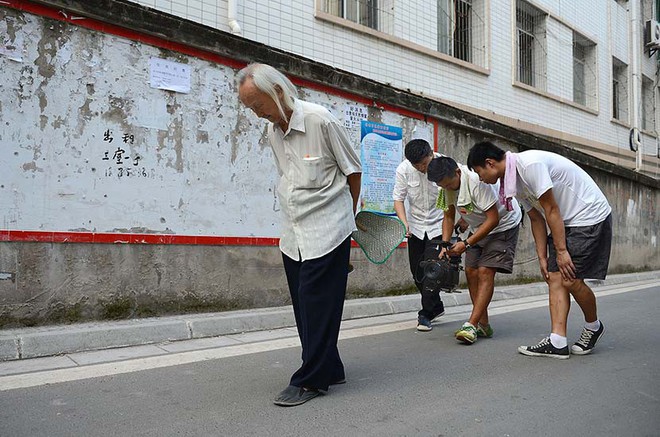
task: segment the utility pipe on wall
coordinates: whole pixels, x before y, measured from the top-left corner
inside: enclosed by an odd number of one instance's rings
[[[236,18],[237,14],[237,0],[228,0],[228,25],[230,28],[232,34],[240,36],[242,35],[242,31],[240,26]]]
[[[631,147],[636,153],[636,160],[635,171],[641,171],[642,163],[642,146],[640,132],[641,125],[640,120],[641,107],[642,103],[641,94],[642,85],[641,76],[641,52],[642,42],[640,38],[641,20],[641,12],[640,5],[641,1],[634,0],[629,2],[630,8],[631,38],[631,59],[632,79],[631,83],[632,97],[632,126],[630,136]]]

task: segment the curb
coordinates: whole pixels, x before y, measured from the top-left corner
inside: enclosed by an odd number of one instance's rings
[[[247,332],[277,329],[296,326],[291,305],[280,307],[202,314],[140,319],[115,322],[102,322],[0,331],[0,361],[16,360],[103,349],[194,339]],[[348,320],[417,311],[419,307],[419,294],[400,296],[349,300],[345,302],[343,320]],[[544,294],[548,292],[545,282],[531,284],[497,287],[493,296],[493,301],[507,300]],[[613,275],[602,281],[588,281],[594,287],[617,285],[641,281],[660,280],[660,271]],[[460,293],[443,294],[443,301],[446,307],[470,304],[469,293],[465,289]]]

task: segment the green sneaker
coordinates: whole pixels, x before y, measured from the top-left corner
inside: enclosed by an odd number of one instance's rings
[[[455,334],[456,339],[466,344],[472,344],[476,342],[478,336],[476,328],[468,322],[465,322],[462,326]]]
[[[491,326],[490,324],[489,324],[484,327],[483,325],[479,324],[478,323],[477,329],[477,333],[478,337],[482,337],[491,338],[493,335],[494,331]]]

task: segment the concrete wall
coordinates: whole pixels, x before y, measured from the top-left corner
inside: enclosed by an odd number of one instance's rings
[[[248,61],[268,62],[308,82],[301,92],[306,99],[328,105],[341,117],[345,104],[367,105],[369,119],[404,127],[404,142],[419,128],[427,129],[437,122],[438,149],[464,162],[469,146],[482,139],[491,138],[512,149],[535,147],[562,153],[584,166],[600,184],[615,209],[615,244],[610,272],[660,268],[660,253],[656,239],[660,232],[656,207],[660,200],[658,181],[423,97],[401,91],[349,73],[173,17],[125,4],[91,5],[83,1],[43,2],[67,9],[67,16],[84,16],[139,31],[130,39],[73,22],[60,21],[0,6],[0,21],[22,38],[21,60],[0,56],[4,80],[0,86],[0,144],[2,169],[0,191],[4,230],[70,231],[81,234],[91,231],[250,237],[278,236],[276,202],[271,191],[275,176],[271,153],[263,136],[263,125],[238,106],[233,88],[234,67]],[[58,243],[13,241],[0,231],[0,327],[282,305],[289,302],[278,249],[272,246]],[[357,270],[349,276],[349,297],[364,297],[412,291],[405,249],[398,249],[385,266],[371,265],[357,248],[351,256]],[[134,150],[150,162],[153,177],[114,179],[91,170],[105,163],[103,133],[109,129],[135,134]],[[145,66],[152,57],[173,60],[192,68],[192,92],[185,95],[149,88]],[[522,231],[514,275],[497,277],[499,281],[539,278],[529,226]],[[201,53],[198,57],[166,49],[172,40]],[[144,118],[160,119],[165,125],[151,126]],[[209,54],[219,58],[218,62],[208,61]]]

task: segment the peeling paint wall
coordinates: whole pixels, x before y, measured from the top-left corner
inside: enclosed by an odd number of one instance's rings
[[[264,123],[238,103],[232,68],[133,41],[0,7],[0,32],[17,48],[13,53],[0,52],[0,199],[1,229],[54,231],[156,233],[198,235],[279,237],[279,207],[275,196],[276,170]],[[0,242],[0,327],[7,327],[201,311],[212,311],[280,305],[290,302],[277,247],[118,245]],[[404,142],[421,131],[432,134],[432,124],[314,90],[300,89],[301,98],[325,105],[342,121],[347,104],[365,109],[371,120],[403,127]],[[392,257],[393,269],[373,269],[359,251],[354,251],[353,261],[361,266],[351,293],[362,296],[400,287],[408,288],[406,251]],[[187,94],[150,88],[149,58],[161,58],[191,66],[191,92]],[[359,125],[349,131],[353,144],[359,149]],[[375,273],[382,279],[375,286],[369,278]]]
[[[0,183],[1,229],[26,230],[159,233],[201,235],[278,237],[279,229],[275,195],[276,173],[272,153],[265,137],[266,124],[238,103],[234,81],[235,69],[144,44],[1,8],[0,21],[21,52],[20,61],[0,54],[0,67],[3,79],[0,85],[0,145],[2,149]],[[150,58],[162,58],[191,67],[191,92],[187,94],[150,88]],[[364,106],[326,93],[302,89],[301,97],[327,106],[342,121],[346,105]],[[404,138],[409,138],[415,126],[428,124],[370,107],[372,119],[405,127]],[[359,129],[352,130],[355,147],[359,148]]]

